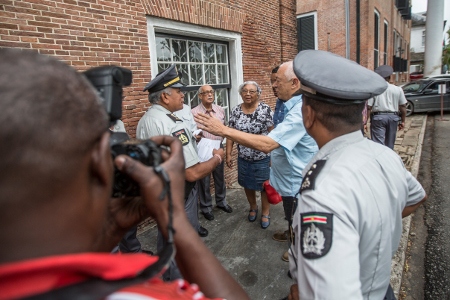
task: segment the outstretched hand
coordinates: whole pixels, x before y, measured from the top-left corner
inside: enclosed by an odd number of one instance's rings
[[[220,120],[210,116],[207,114],[199,113],[194,116],[194,119],[197,123],[199,128],[208,132],[214,135],[220,136],[224,136],[223,130],[227,127],[220,121]]]

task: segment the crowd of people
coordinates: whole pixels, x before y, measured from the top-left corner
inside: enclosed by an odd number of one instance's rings
[[[378,128],[376,115],[394,122],[393,114],[404,122],[402,100],[391,99],[398,92],[386,82],[389,71],[384,67],[374,72],[344,58],[324,51],[306,50],[272,70],[271,81],[276,103],[275,112],[261,100],[261,87],[256,81],[245,81],[238,89],[243,102],[234,107],[226,125],[224,109],[215,103],[214,90],[209,84],[198,89],[199,105],[192,109],[185,104],[182,79],[174,65],[159,73],[143,88],[151,105],[137,125],[136,138],[143,140],[150,139],[161,147],[161,165],[147,166],[124,154],[112,159],[109,142],[111,131],[125,131],[124,123],[111,124],[99,96],[83,75],[57,59],[29,51],[0,48],[0,126],[0,139],[5,142],[0,151],[0,240],[3,246],[0,251],[0,299],[23,298],[75,298],[148,299],[248,299],[246,292],[224,268],[200,238],[208,235],[208,230],[199,224],[199,212],[209,221],[214,219],[210,180],[214,180],[215,206],[227,214],[234,211],[227,201],[224,164],[233,168],[232,149],[237,146],[238,183],[243,187],[249,204],[248,222],[257,221],[259,208],[255,191],[261,192],[260,226],[263,230],[270,226],[270,206],[262,184],[268,180],[282,198],[286,229],[273,235],[274,240],[289,243],[281,259],[289,262],[289,274],[296,283],[286,290],[289,299],[395,299],[389,284],[391,259],[397,248],[402,230],[401,219],[415,211],[427,198],[419,182],[407,171],[398,155],[389,146],[381,145],[380,130],[372,128],[375,143],[361,135],[362,115],[372,116],[372,124]],[[150,215],[158,224],[157,255],[142,250],[136,236],[136,225]],[[135,181],[140,189],[140,197],[111,198],[114,167]],[[111,255],[114,247],[121,255]],[[368,99],[368,113],[363,113]]]

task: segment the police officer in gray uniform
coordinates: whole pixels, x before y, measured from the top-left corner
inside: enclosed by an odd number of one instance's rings
[[[300,51],[294,61],[294,71],[302,83],[303,105],[303,122],[307,131],[316,141],[320,150],[304,169],[299,201],[293,224],[294,242],[290,250],[290,270],[295,281],[288,299],[385,299],[389,287],[391,260],[398,246],[402,231],[402,218],[415,210],[427,198],[424,189],[404,166],[400,157],[391,149],[364,138],[360,132],[361,114],[367,99],[383,92],[387,86],[383,78],[354,62],[328,52],[315,50]],[[391,288],[388,299],[395,299]]]
[[[375,69],[376,73],[385,79],[388,83],[388,87],[383,93],[368,100],[368,118],[370,115],[371,121],[370,129],[371,135],[371,139],[376,142],[387,146],[392,149],[394,148],[397,130],[401,130],[404,128],[406,115],[406,105],[407,101],[401,88],[388,82],[393,70],[391,66],[383,65]]]
[[[185,163],[185,209],[189,220],[193,227],[198,230],[199,235],[204,237],[208,235],[208,231],[199,224],[198,217],[198,204],[197,181],[212,172],[213,169],[222,162],[224,154],[222,149],[213,150],[213,157],[209,160],[205,162],[199,163],[197,152],[196,143],[189,126],[173,113],[183,108],[184,98],[184,93],[180,90],[184,86],[181,82],[181,79],[174,64],[171,67],[160,73],[151,81],[145,86],[144,91],[149,91],[149,100],[152,105],[138,123],[136,135],[138,139],[147,139],[154,136],[165,135],[173,136],[178,138],[182,144]],[[174,264],[168,270],[164,275],[164,280],[173,280],[181,277],[179,271]],[[163,239],[160,233],[158,235],[158,250],[163,247]]]

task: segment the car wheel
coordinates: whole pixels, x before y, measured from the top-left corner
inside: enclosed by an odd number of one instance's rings
[[[414,108],[412,102],[411,102],[408,100],[406,104],[406,116],[409,116],[413,114],[414,110]]]

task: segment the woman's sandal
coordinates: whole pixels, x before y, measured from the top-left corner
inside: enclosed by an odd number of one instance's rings
[[[254,209],[251,209],[249,210],[248,219],[249,222],[254,222],[256,220],[258,211],[258,208]],[[251,213],[253,213],[254,211],[255,215],[251,215]]]
[[[269,228],[270,222],[270,216],[268,215],[261,215],[261,228],[266,229],[268,226]],[[267,218],[268,221],[266,222],[263,221],[262,218]]]

